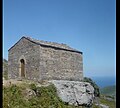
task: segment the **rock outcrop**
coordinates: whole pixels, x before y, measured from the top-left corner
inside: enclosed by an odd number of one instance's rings
[[[62,99],[61,100],[69,104],[77,106],[82,106],[82,105],[90,107],[90,105],[91,107],[93,102],[94,96],[94,88],[89,84],[91,83],[77,81],[73,81],[61,80],[51,80],[53,81],[49,81],[54,84],[57,89],[58,96]]]

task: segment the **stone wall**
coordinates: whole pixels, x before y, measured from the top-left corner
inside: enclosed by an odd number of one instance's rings
[[[41,47],[37,45],[33,43],[32,43],[29,41],[23,38],[23,39],[18,42],[12,49],[10,49],[8,57],[8,72],[9,78],[19,78],[19,74],[20,74],[19,70],[20,64],[20,59],[22,59],[22,57],[25,61],[25,71],[26,75],[25,73],[26,76],[24,76],[28,79],[36,79],[36,78],[38,79],[40,74],[39,71],[39,56],[40,58],[39,51],[39,47]]]
[[[78,53],[74,52],[67,51],[63,50],[57,50],[53,48],[49,48],[41,47],[40,50],[40,65],[42,70],[40,70],[42,74],[42,78],[45,79],[56,79],[61,80],[59,79],[74,80],[82,80],[83,78],[83,64],[82,55]]]

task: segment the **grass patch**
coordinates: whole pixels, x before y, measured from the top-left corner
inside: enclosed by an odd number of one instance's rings
[[[114,101],[108,101],[108,100],[103,98],[102,96],[100,99],[100,103],[108,106],[111,108],[116,108],[116,102]]]
[[[21,108],[19,107],[23,108],[22,107],[26,108],[25,100],[23,98],[22,93],[21,95],[22,88],[19,87],[15,85],[10,86],[12,87],[3,87],[3,108]]]

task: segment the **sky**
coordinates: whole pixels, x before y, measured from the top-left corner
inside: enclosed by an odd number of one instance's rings
[[[67,44],[71,47],[83,52],[83,66],[84,76],[92,77],[93,76],[116,77],[116,1],[114,0],[3,0],[3,58],[7,59],[8,61],[8,49],[12,46],[23,36],[29,36],[36,39]]]

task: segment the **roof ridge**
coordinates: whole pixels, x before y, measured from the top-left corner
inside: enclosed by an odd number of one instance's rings
[[[60,45],[64,45],[69,47],[67,44],[63,43],[59,43],[50,41],[40,40],[30,37],[23,36],[29,39],[32,39],[34,42],[34,40],[42,42],[51,43],[59,44]]]
[[[69,51],[74,52],[81,53],[81,54],[83,53],[77,50],[72,48],[66,44],[54,42],[50,42],[42,40],[38,40],[27,36],[23,36],[20,40],[14,44],[8,51],[11,49],[22,39],[24,38],[36,44],[46,47],[51,47],[56,49]]]
[[[77,51],[76,49],[72,48],[66,44],[62,43],[53,42],[49,41],[40,40],[30,37],[26,37],[26,38],[38,43],[44,44],[52,46],[59,47],[63,48]]]

